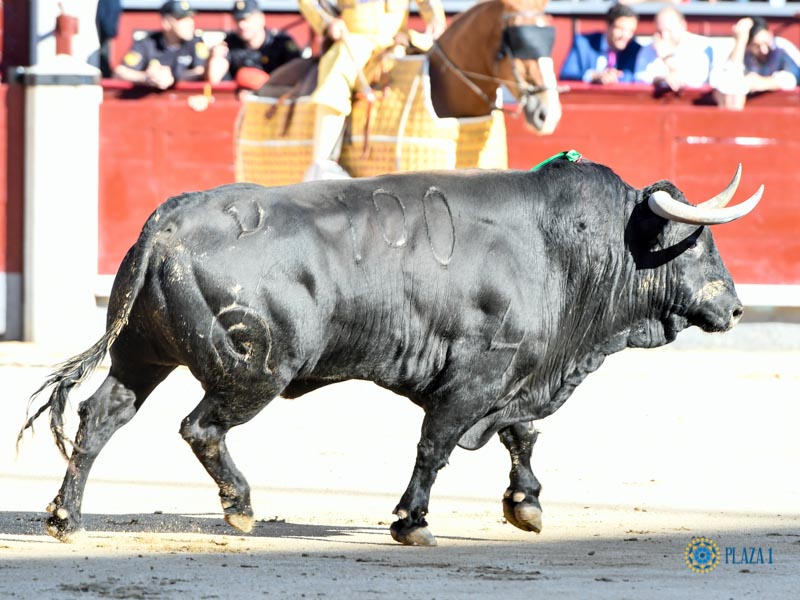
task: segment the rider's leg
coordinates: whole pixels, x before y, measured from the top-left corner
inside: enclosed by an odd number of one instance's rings
[[[341,148],[341,138],[346,117],[350,114],[352,90],[357,86],[357,81],[375,49],[375,40],[367,36],[349,35],[346,43],[339,41],[333,44],[320,59],[318,77],[318,86],[311,98],[316,106],[312,164],[306,175],[306,180],[348,177],[343,170],[335,171]]]

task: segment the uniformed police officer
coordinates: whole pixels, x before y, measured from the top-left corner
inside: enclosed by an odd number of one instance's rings
[[[160,8],[162,31],[151,33],[142,39],[135,41],[114,71],[115,76],[124,80],[160,89],[167,89],[177,81],[190,81],[203,79],[209,54],[208,48],[201,38],[196,34],[194,26],[194,11],[187,0],[169,0]]]
[[[318,86],[311,99],[317,106],[314,139],[313,163],[306,175],[306,179],[327,178],[338,157],[340,136],[346,116],[351,112],[351,93],[356,88],[359,76],[372,57],[393,46],[395,37],[406,22],[410,0],[338,0],[338,15],[331,14],[326,6],[328,0],[298,0],[301,11],[317,34],[325,34],[334,42],[321,58],[319,65]],[[445,28],[445,17],[441,0],[417,0],[416,4],[432,35],[437,37]]]
[[[212,84],[226,79],[235,79],[242,68],[256,69],[267,74],[289,61],[300,56],[300,50],[292,37],[282,32],[266,28],[266,19],[256,0],[237,0],[233,6],[232,15],[236,24],[236,30],[227,34],[225,40],[212,48],[208,69],[208,79]],[[263,82],[268,78],[264,75]]]

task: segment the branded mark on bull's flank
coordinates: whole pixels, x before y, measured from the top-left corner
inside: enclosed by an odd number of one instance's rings
[[[265,226],[266,220],[266,214],[262,207],[256,202],[246,202],[239,205],[232,203],[224,208],[224,212],[232,217],[239,229],[238,238],[253,234],[259,231]]]
[[[423,209],[428,241],[435,260],[443,267],[447,267],[454,254],[456,233],[454,220],[449,201],[442,191],[435,187],[430,187],[426,192],[423,199]]]

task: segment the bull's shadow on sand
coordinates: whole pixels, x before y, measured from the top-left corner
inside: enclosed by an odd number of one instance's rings
[[[258,520],[250,533],[242,534],[227,524],[219,514],[175,514],[158,512],[150,514],[83,514],[83,527],[90,533],[177,534],[232,535],[261,538],[316,538],[323,539],[336,536],[374,534],[377,541],[394,544],[389,536],[388,525],[370,526],[350,526],[292,523],[278,517]],[[0,512],[0,539],[5,535],[36,535],[45,534],[45,523],[48,513],[24,512]]]
[[[253,599],[266,596],[284,598],[480,598],[591,598],[599,600],[626,598],[795,598],[800,580],[800,538],[795,517],[753,528],[744,514],[735,529],[716,529],[709,520],[707,528],[671,526],[633,531],[624,527],[600,534],[597,527],[585,527],[581,534],[537,536],[503,534],[496,523],[488,530],[476,530],[473,538],[439,535],[440,548],[411,548],[393,543],[385,525],[300,524],[276,520],[260,520],[248,536],[237,535],[217,514],[84,514],[89,539],[75,544],[62,544],[43,536],[45,513],[0,511],[0,575],[0,597],[31,598],[175,598]],[[736,548],[739,564],[722,561],[710,575],[693,573],[684,562],[686,544],[699,532],[711,536],[725,553],[727,545]],[[741,564],[742,551],[752,556],[752,548],[774,558],[771,564]]]

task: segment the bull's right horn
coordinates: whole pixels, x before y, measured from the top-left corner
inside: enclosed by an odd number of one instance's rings
[[[754,195],[747,200],[735,206],[722,208],[711,208],[701,205],[695,206],[683,203],[674,199],[666,192],[662,190],[656,191],[648,197],[648,205],[652,212],[657,215],[669,220],[695,225],[711,225],[731,222],[744,216],[753,210],[760,200],[765,187],[761,185]]]

